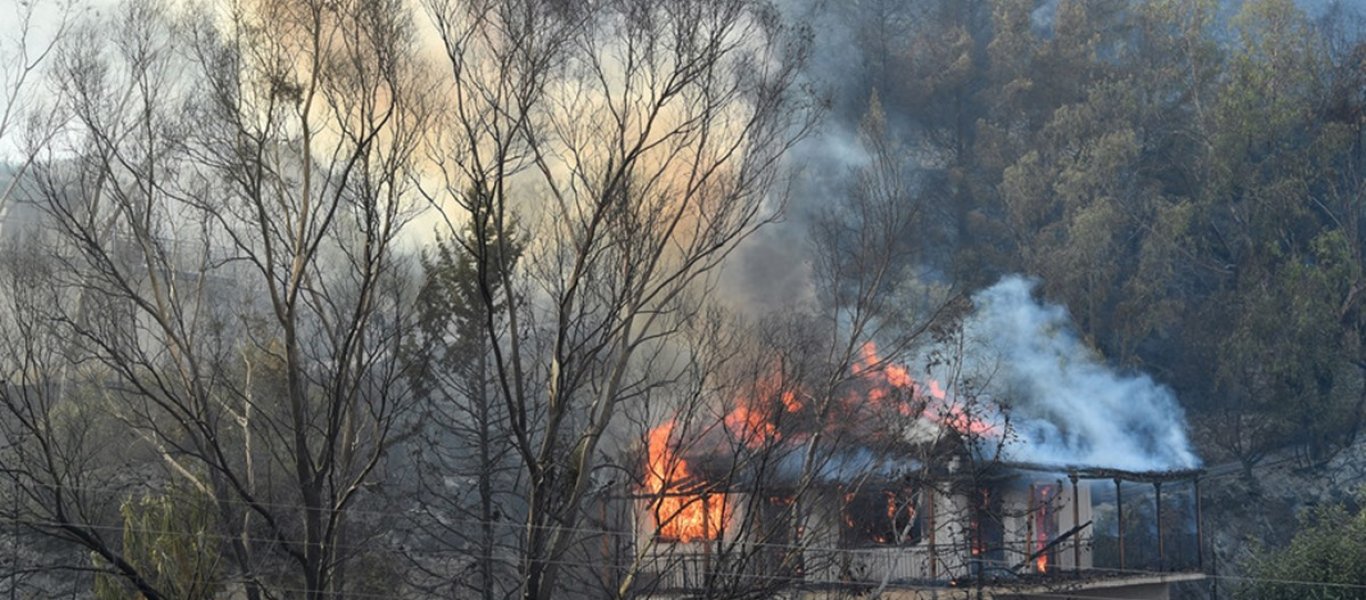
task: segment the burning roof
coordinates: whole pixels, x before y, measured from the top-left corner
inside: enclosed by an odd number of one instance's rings
[[[648,431],[641,495],[650,499],[661,536],[680,541],[713,539],[734,515],[726,494],[732,491],[846,483],[855,479],[885,481],[944,481],[962,477],[1009,479],[1024,471],[1065,474],[1070,478],[1156,482],[1197,477],[1197,461],[1189,449],[1183,422],[1170,391],[1145,376],[1118,374],[1105,365],[1073,334],[1065,310],[1032,299],[1033,282],[1015,276],[977,294],[962,331],[969,350],[942,378],[934,375],[945,361],[926,360],[925,375],[915,375],[907,365],[884,358],[872,342],[862,345],[843,382],[819,399],[775,371],[756,379],[709,425],[670,419]],[[989,370],[995,377],[967,384],[963,371]]]

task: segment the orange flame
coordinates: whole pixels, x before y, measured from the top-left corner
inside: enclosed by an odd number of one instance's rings
[[[891,395],[888,390],[901,390],[908,393],[895,395],[898,399],[896,410],[904,416],[911,416],[915,409],[904,399],[908,397],[920,402],[920,418],[946,426],[964,435],[981,436],[996,436],[998,432],[993,424],[969,414],[965,407],[950,400],[941,383],[933,379],[926,380],[923,384],[915,380],[904,366],[884,361],[878,353],[875,343],[870,341],[861,346],[859,359],[851,367],[851,372],[856,376],[870,380],[876,386],[867,393],[867,398],[875,405],[882,405]]]
[[[700,493],[682,493],[677,488],[692,477],[687,460],[677,454],[670,444],[676,421],[671,420],[652,429],[648,435],[648,462],[644,488],[647,493],[658,496],[652,504],[659,537],[671,541],[686,542],[719,539],[732,516],[729,502],[724,494]],[[784,390],[781,378],[775,374],[760,379],[753,387],[754,398],[740,397],[732,410],[723,417],[722,425],[733,438],[752,448],[779,441],[778,416],[784,413],[796,413],[805,408],[794,390]]]
[[[1034,552],[1042,552],[1049,542],[1052,508],[1048,501],[1052,486],[1042,486],[1038,489],[1039,497],[1039,505],[1034,516],[1035,522],[1035,545]],[[1046,573],[1048,569],[1048,553],[1044,552],[1035,559],[1035,567],[1037,572]]]
[[[770,420],[768,415],[764,411],[752,409],[744,404],[732,410],[724,419],[725,428],[748,446],[753,447],[761,446],[764,442],[778,439],[778,432],[776,427]]]
[[[737,398],[737,406],[723,418],[723,423],[727,431],[735,438],[752,448],[760,447],[766,443],[779,441],[781,437],[777,425],[778,416],[782,413],[796,413],[802,410],[804,406],[794,390],[783,390],[783,383],[780,377],[775,374],[763,378],[754,385],[755,398]]]
[[[655,497],[652,506],[660,539],[684,542],[719,539],[731,515],[731,508],[725,495],[707,492],[690,493],[679,489],[680,485],[694,477],[686,460],[669,446],[676,422],[671,420],[652,429],[648,435],[648,462],[644,490]],[[863,392],[865,401],[850,407],[864,417],[879,419],[893,411],[907,417],[927,420],[966,434],[996,436],[998,432],[993,424],[975,417],[964,407],[953,402],[939,381],[917,382],[905,366],[890,362],[879,356],[876,345],[869,341],[860,347],[859,356],[850,367],[852,374],[868,383]],[[796,390],[786,387],[777,371],[754,382],[751,397],[738,397],[734,407],[722,417],[721,424],[730,438],[752,449],[782,441],[784,434],[801,435],[790,427],[779,428],[780,417],[801,412],[806,408]],[[888,516],[894,520],[897,509],[894,498],[888,497]],[[861,414],[871,409],[874,414]]]
[[[725,497],[706,493],[694,494],[676,494],[672,488],[691,477],[687,461],[677,455],[670,446],[671,438],[675,423],[671,420],[651,430],[648,436],[648,461],[645,485],[646,492],[659,495],[653,502],[653,512],[656,520],[658,538],[680,542],[707,541],[719,539],[730,517]]]

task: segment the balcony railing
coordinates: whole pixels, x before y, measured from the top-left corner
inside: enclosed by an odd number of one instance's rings
[[[1008,582],[1072,577],[1079,573],[1123,575],[1159,572],[1185,572],[1198,570],[1194,557],[1183,555],[1170,557],[1166,563],[1131,564],[1124,570],[1104,558],[1115,556],[1114,537],[1103,535],[1078,541],[1079,547],[1065,541],[1040,554],[1037,547],[1024,544],[990,546],[976,554],[962,544],[931,546],[927,544],[899,547],[843,548],[806,548],[795,554],[791,549],[773,549],[767,553],[753,550],[722,555],[709,552],[686,552],[666,549],[646,561],[643,580],[654,592],[683,592],[727,586],[752,588],[851,588],[855,589],[936,587],[975,582]],[[1080,569],[1076,558],[1083,557]]]

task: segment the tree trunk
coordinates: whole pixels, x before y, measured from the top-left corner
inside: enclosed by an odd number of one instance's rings
[[[479,430],[479,446],[480,474],[478,482],[481,528],[479,564],[481,587],[481,599],[486,600],[494,600],[493,554],[495,543],[493,488],[494,465],[492,464],[490,416],[487,391],[488,369],[487,352],[480,352],[477,357],[477,367],[476,384],[473,390]]]

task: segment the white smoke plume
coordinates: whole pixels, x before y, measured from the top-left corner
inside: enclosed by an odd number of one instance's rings
[[[1060,465],[1079,465],[1134,470],[1161,470],[1196,467],[1199,463],[1188,441],[1184,414],[1171,390],[1144,374],[1122,373],[1108,365],[1079,339],[1065,308],[1036,301],[1031,293],[1037,282],[1013,274],[973,296],[974,310],[965,324],[965,335],[982,349],[974,353],[978,362],[990,356],[995,371],[987,392],[1010,406],[1011,429],[1018,438],[1003,449],[1007,460]]]

